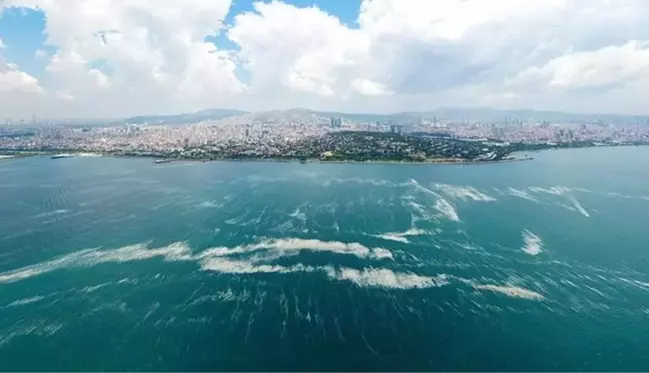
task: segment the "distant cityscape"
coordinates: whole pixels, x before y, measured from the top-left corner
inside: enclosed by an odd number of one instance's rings
[[[338,133],[365,133],[371,136],[390,133],[392,141],[404,143],[397,147],[389,141],[374,142],[372,146],[385,147],[377,150],[386,157],[398,159],[395,154],[401,154],[405,160],[438,158],[487,159],[495,157],[494,148],[546,147],[645,144],[649,143],[649,126],[644,119],[610,122],[602,120],[555,121],[506,116],[499,120],[469,119],[460,120],[441,116],[414,113],[389,116],[333,115],[305,110],[289,110],[257,113],[205,111],[200,115],[187,115],[160,117],[142,117],[111,123],[85,125],[81,123],[62,124],[51,121],[38,121],[34,115],[32,123],[7,123],[0,127],[0,151],[68,151],[163,157],[216,159],[224,158],[323,158],[336,150],[345,154],[358,154],[352,150],[356,146],[348,140],[360,137],[331,136]],[[412,140],[426,138],[432,148],[443,141],[456,141],[481,147],[485,151],[450,152],[445,150],[438,154],[421,153],[419,140]],[[329,148],[320,146],[324,143],[329,144]],[[497,157],[505,157],[505,151]]]

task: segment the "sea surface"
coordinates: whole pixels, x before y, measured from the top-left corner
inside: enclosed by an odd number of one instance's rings
[[[101,158],[50,159],[38,157],[0,162],[0,370],[94,371],[307,370],[462,370],[467,371],[536,370],[639,371],[649,367],[649,146],[535,152],[533,161],[479,165],[312,164],[257,162],[177,162],[155,165],[149,159]]]

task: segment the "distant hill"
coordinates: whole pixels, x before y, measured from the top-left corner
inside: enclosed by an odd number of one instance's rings
[[[406,116],[398,114],[383,114],[361,113],[347,113],[341,112],[319,111],[301,108],[286,110],[289,112],[305,115],[314,115],[324,117],[339,117],[345,119],[357,121],[368,122],[396,120],[400,118],[404,119],[416,117],[414,116]]]
[[[204,121],[221,119],[250,114],[256,120],[264,121],[285,120],[306,116],[331,117],[338,117],[348,120],[364,122],[381,122],[385,123],[389,121],[404,122],[417,122],[419,118],[430,119],[435,118],[440,121],[473,122],[477,121],[488,122],[513,122],[518,120],[529,121],[547,121],[553,123],[599,123],[622,124],[649,124],[649,116],[641,116],[606,114],[582,114],[553,111],[528,110],[524,109],[512,110],[505,110],[487,107],[466,107],[464,108],[443,108],[427,111],[406,112],[386,114],[366,113],[351,113],[328,111],[320,111],[303,108],[297,108],[286,110],[275,110],[259,112],[250,112],[232,109],[210,109],[192,113],[184,113],[175,115],[139,116],[117,121],[115,123],[180,125],[187,124],[192,124]]]
[[[649,124],[649,116],[641,116],[606,114],[582,114],[551,111],[528,110],[524,109],[512,110],[504,110],[486,107],[469,107],[465,108],[442,108],[430,111],[406,112],[387,114],[350,113],[317,111],[302,109],[292,109],[288,111],[314,114],[327,117],[339,117],[344,119],[370,122],[379,121],[383,122],[391,120],[398,121],[414,121],[420,118],[463,122],[468,121],[501,122],[507,120],[511,122],[515,120],[534,121],[548,121],[552,123],[600,123],[598,122],[617,124]]]
[[[501,122],[507,120],[511,121],[519,119],[533,121],[548,121],[554,123],[596,123],[600,122],[618,124],[649,124],[649,116],[618,115],[614,114],[584,114],[550,111],[520,109],[514,110],[504,110],[486,107],[471,107],[469,108],[441,108],[436,110],[424,112],[411,112],[396,114],[400,116],[415,116],[427,118],[436,117],[441,120]]]
[[[166,115],[138,116],[124,119],[119,121],[119,123],[140,124],[156,124],[175,125],[192,124],[210,120],[216,120],[249,114],[249,112],[232,109],[209,109],[191,113],[185,113],[173,115]]]

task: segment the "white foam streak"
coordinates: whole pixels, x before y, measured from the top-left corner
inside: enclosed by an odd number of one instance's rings
[[[412,228],[404,232],[391,232],[372,236],[379,238],[407,244],[409,243],[408,237],[414,236],[423,235],[427,234],[428,232],[424,230],[415,228]]]
[[[638,288],[645,290],[649,290],[649,283],[643,282],[636,280],[631,280],[624,278],[620,278],[621,281]]]
[[[439,212],[445,217],[453,221],[460,221],[459,216],[455,208],[451,203],[444,199],[440,198],[435,202],[434,208]]]
[[[293,213],[289,214],[289,216],[297,219],[302,221],[306,221],[307,219],[305,213],[304,214],[301,210],[299,206]]]
[[[374,268],[360,270],[351,268],[343,268],[338,271],[333,270],[329,270],[327,274],[332,279],[350,281],[362,287],[379,287],[397,289],[428,288],[433,287],[440,287],[449,283],[445,275],[440,275],[436,277],[432,277],[422,276],[411,273],[396,273],[388,269],[372,269]]]
[[[520,190],[509,187],[508,190],[509,194],[516,197],[528,200],[533,202],[538,203],[538,200],[525,191],[524,190]]]
[[[249,261],[242,261],[232,260],[221,257],[217,257],[215,258],[209,258],[202,261],[201,266],[202,270],[208,270],[221,273],[236,274],[272,273],[287,273],[303,271],[305,272],[309,272],[308,267],[300,265],[292,267],[288,267],[277,265],[269,265],[265,264],[259,265]]]
[[[115,262],[119,263],[131,261],[150,259],[156,257],[164,257],[167,261],[191,260],[190,249],[185,243],[175,243],[165,247],[154,249],[148,249],[146,244],[140,244],[109,250],[90,249],[74,252],[52,260],[28,266],[14,270],[0,273],[0,283],[11,283],[29,278],[60,269],[79,267],[88,267],[103,263]]]
[[[477,290],[482,290],[496,292],[504,294],[511,297],[532,300],[542,300],[546,298],[541,294],[528,289],[523,288],[515,286],[509,286],[487,285],[480,285],[474,284],[473,288]]]
[[[426,288],[443,286],[449,283],[446,274],[433,277],[422,276],[411,273],[400,273],[387,269],[381,269],[367,268],[363,269],[345,268],[336,269],[331,266],[308,266],[302,265],[286,266],[258,264],[248,261],[232,260],[220,257],[204,260],[201,265],[202,269],[220,273],[235,274],[280,273],[284,274],[300,272],[323,272],[331,279],[341,281],[349,281],[361,287],[375,287],[397,289]]]
[[[422,192],[433,195],[437,197],[441,197],[439,194],[421,185],[418,181],[414,179],[410,179],[407,185],[409,185]]]
[[[393,254],[388,250],[387,249],[379,248],[375,248],[373,251],[373,255],[375,259],[385,259],[394,260]]]
[[[285,238],[287,239],[277,239],[265,240],[255,244],[237,246],[232,248],[222,247],[209,249],[199,254],[200,258],[219,256],[227,256],[248,253],[261,250],[274,250],[288,253],[298,251],[329,252],[337,254],[352,255],[362,258],[369,258],[380,259],[389,257],[386,254],[387,250],[379,248],[369,248],[359,243],[347,243],[335,241],[322,241],[315,239]]]
[[[36,214],[36,218],[46,217],[50,217],[52,216],[65,214],[69,212],[69,210],[65,209],[60,209],[58,210],[52,211],[38,214],[37,216]]]
[[[565,194],[568,193],[572,192],[572,189],[566,187],[560,186],[554,186],[547,189],[539,187],[533,187],[527,188],[531,191],[537,193],[542,193],[556,195],[560,196]]]
[[[220,208],[224,206],[224,204],[216,201],[204,201],[197,205],[198,208],[202,208],[206,209],[213,208]]]
[[[575,197],[571,196],[567,197],[569,198],[576,210],[586,217],[590,217],[589,213],[584,208]]]
[[[526,253],[533,256],[539,255],[542,251],[543,246],[543,242],[541,238],[531,232],[525,229],[522,233],[524,244],[523,248],[521,250]]]
[[[459,199],[464,201],[469,200],[484,202],[491,202],[496,201],[496,199],[483,193],[472,187],[464,186],[459,186],[443,184],[436,184],[435,187],[451,198],[454,199]]]
[[[45,298],[42,296],[36,296],[30,298],[20,299],[12,302],[7,305],[7,307],[13,307],[18,306],[25,305],[38,302]]]
[[[386,233],[384,234],[378,235],[374,235],[374,237],[381,238],[381,239],[393,241],[408,244],[409,240],[405,237],[397,233]]]

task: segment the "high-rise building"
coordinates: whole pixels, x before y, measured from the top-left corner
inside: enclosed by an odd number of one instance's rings
[[[342,119],[339,117],[332,117],[331,119],[330,117],[330,122],[331,128],[338,128],[342,127]]]

